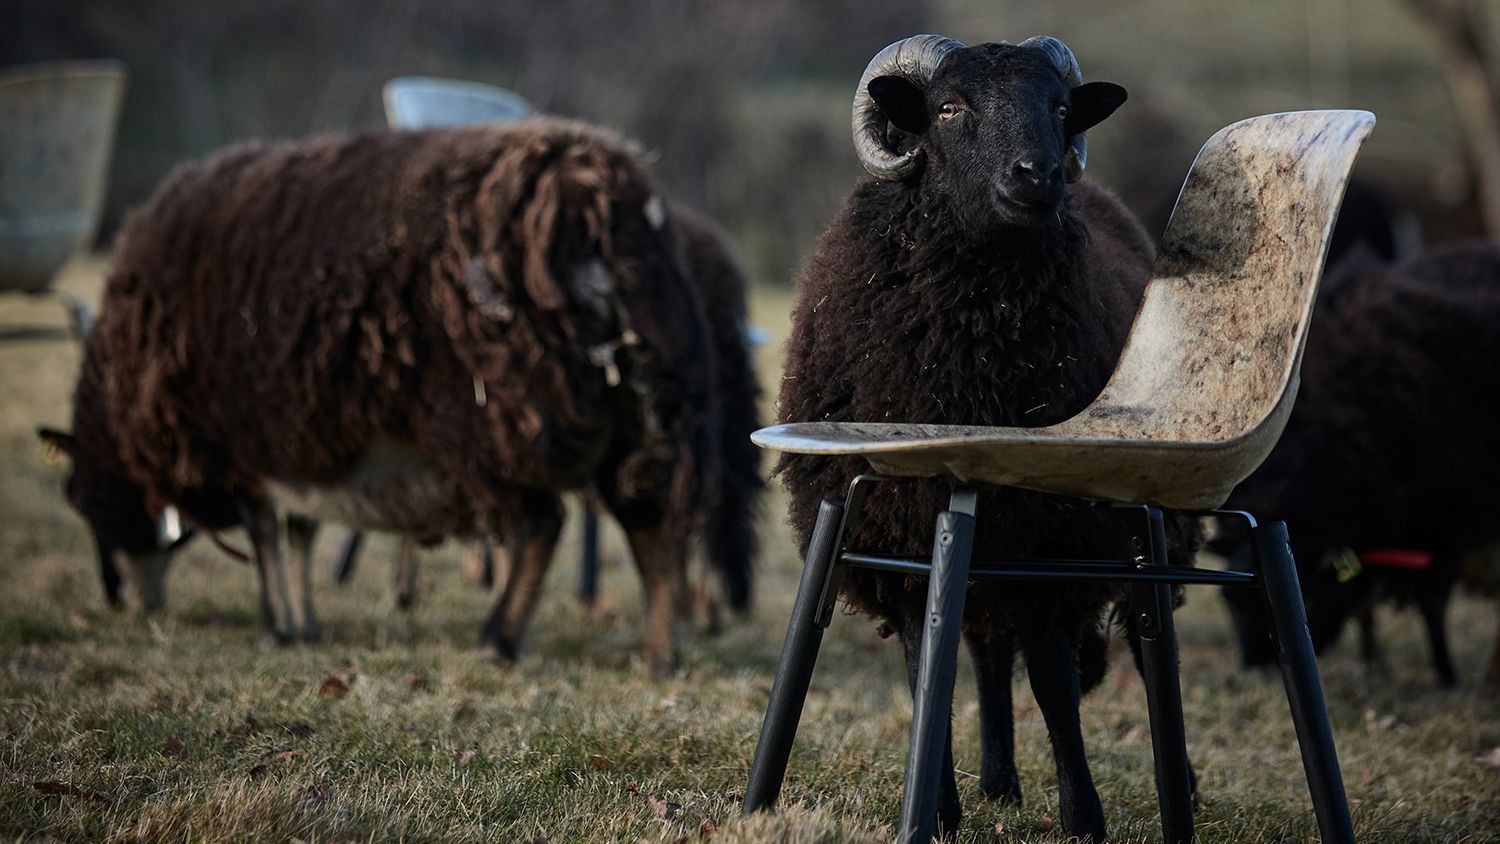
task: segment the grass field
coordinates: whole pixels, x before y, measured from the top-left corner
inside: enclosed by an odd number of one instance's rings
[[[765,543],[755,614],[712,637],[689,637],[679,674],[652,681],[637,656],[641,600],[630,565],[607,566],[599,606],[587,613],[572,599],[577,543],[562,547],[523,659],[508,669],[482,660],[472,649],[488,598],[459,574],[460,548],[451,545],[425,555],[420,605],[411,612],[396,611],[385,587],[393,541],[374,540],[350,586],[317,585],[324,642],[270,651],[259,647],[253,571],[199,540],[173,566],[167,612],[149,619],[104,608],[86,531],[61,498],[63,467],[44,464],[32,432],[38,424],[65,425],[78,354],[64,339],[0,345],[0,734],[0,836],[15,840],[154,840],[828,841],[889,839],[897,813],[910,709],[899,648],[861,618],[838,617],[825,642],[779,814],[742,821],[737,808],[800,568],[775,495],[762,518]],[[1435,690],[1416,618],[1394,614],[1381,618],[1395,671],[1389,679],[1367,676],[1348,643],[1325,656],[1322,667],[1357,831],[1363,841],[1500,841],[1500,700],[1475,687],[1496,625],[1494,604],[1460,598],[1450,621],[1456,659],[1468,685],[1455,693]],[[1200,777],[1199,831],[1203,841],[1307,841],[1317,836],[1279,679],[1238,671],[1218,595],[1197,588],[1179,615],[1189,747]],[[1091,762],[1115,841],[1152,841],[1158,829],[1143,691],[1118,642],[1109,677],[1082,709]],[[972,682],[961,665],[955,708],[955,747],[966,814],[960,840],[1056,841],[1056,786],[1043,721],[1024,682],[1017,684],[1017,752],[1027,803],[1004,809],[980,801],[977,787],[978,731]],[[763,380],[774,389],[789,298],[769,293],[756,297],[754,320],[774,335],[763,360]],[[65,324],[56,301],[0,297],[0,326]],[[97,293],[99,263],[74,266],[61,286],[84,299]],[[332,554],[332,535],[319,543],[323,559]]]

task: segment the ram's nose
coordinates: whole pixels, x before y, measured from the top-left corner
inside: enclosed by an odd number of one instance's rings
[[[1054,183],[1060,180],[1062,176],[1060,162],[1054,159],[1041,161],[1023,158],[1016,161],[1012,168],[1012,174],[1017,183],[1029,189],[1043,191]]]

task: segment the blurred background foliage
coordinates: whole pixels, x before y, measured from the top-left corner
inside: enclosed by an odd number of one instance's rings
[[[1158,235],[1196,148],[1212,131],[1236,119],[1264,112],[1323,107],[1358,107],[1373,110],[1381,122],[1361,161],[1359,175],[1413,212],[1428,243],[1484,233],[1486,172],[1500,179],[1500,126],[1495,123],[1500,17],[1481,0],[1276,0],[1231,4],[1176,0],[1021,2],[1017,0],[853,0],[728,2],[724,0],[552,0],[543,3],[514,0],[221,0],[0,0],[0,64],[110,55],[128,62],[132,73],[113,170],[104,238],[173,164],[240,139],[383,127],[378,90],[388,77],[413,74],[470,78],[516,90],[542,109],[617,127],[659,155],[658,172],[672,196],[706,210],[726,226],[756,280],[785,284],[859,173],[849,140],[848,117],[853,86],[869,56],[894,39],[929,30],[974,43],[1052,33],[1071,44],[1088,78],[1116,80],[1131,91],[1130,103],[1090,139],[1090,172],[1118,192]],[[1490,212],[1490,236],[1500,236],[1500,217]]]

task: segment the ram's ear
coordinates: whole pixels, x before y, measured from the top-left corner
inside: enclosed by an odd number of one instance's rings
[[[927,113],[925,91],[904,77],[888,75],[875,77],[868,84],[868,92],[886,118],[900,130],[913,134],[921,134],[928,126],[930,117]]]
[[[41,427],[37,429],[37,434],[45,449],[53,455],[60,454],[65,454],[72,458],[76,453],[76,440],[75,436],[67,432],[47,427]]]
[[[1116,84],[1107,82],[1088,82],[1073,88],[1070,95],[1071,100],[1067,116],[1064,121],[1064,129],[1069,136],[1087,131],[1110,116],[1116,109],[1126,101],[1128,95],[1126,89]]]

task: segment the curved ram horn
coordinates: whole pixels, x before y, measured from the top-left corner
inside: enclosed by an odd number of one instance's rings
[[[1070,89],[1080,86],[1083,80],[1080,67],[1072,51],[1059,39],[1049,36],[1034,36],[1021,42],[1018,46],[1036,48],[1045,52]],[[1069,139],[1069,149],[1065,155],[1064,170],[1067,182],[1072,183],[1077,182],[1081,177],[1086,164],[1086,133],[1080,133]]]
[[[965,47],[962,43],[946,37],[928,34],[913,36],[896,42],[879,51],[868,64],[859,81],[853,103],[852,125],[853,139],[860,162],[871,175],[884,180],[899,180],[912,173],[921,161],[920,149],[899,154],[888,148],[886,140],[886,118],[868,92],[869,81],[880,76],[901,76],[924,88],[947,53]]]

